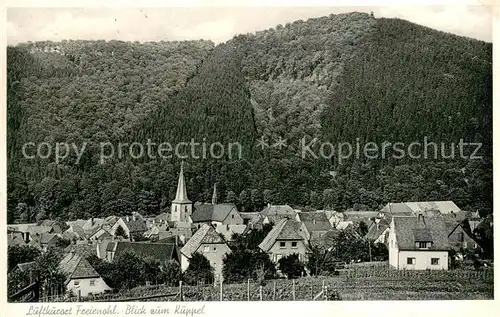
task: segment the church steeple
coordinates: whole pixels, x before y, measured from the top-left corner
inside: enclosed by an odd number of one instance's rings
[[[183,163],[182,161],[179,175],[178,184],[175,198],[172,202],[171,209],[171,220],[177,222],[189,222],[189,217],[192,212],[192,202],[188,199],[185,181],[183,173]]]
[[[184,176],[183,173],[183,162],[182,160],[179,176],[177,189],[175,198],[172,203],[181,203],[179,204],[187,203],[191,203],[191,202],[188,198],[187,193]]]
[[[216,184],[218,183],[214,183],[214,188],[212,198],[212,203],[213,205],[217,204],[217,191]]]

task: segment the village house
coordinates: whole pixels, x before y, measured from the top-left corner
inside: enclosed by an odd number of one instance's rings
[[[46,251],[49,247],[53,247],[56,246],[57,242],[60,238],[54,234],[50,233],[40,233],[42,234],[35,233],[37,234],[30,236],[32,237],[30,243],[29,241],[29,245],[40,249],[44,251]]]
[[[304,229],[307,239],[308,240],[321,238],[327,232],[332,229],[332,227],[325,213],[320,211],[314,211],[310,212],[301,212],[297,214],[298,220],[304,224]]]
[[[217,281],[222,275],[223,259],[227,253],[231,252],[229,247],[212,225],[206,224],[202,224],[200,228],[196,232],[181,249],[181,267],[183,272],[189,267],[189,259],[191,259],[192,255],[197,252],[202,254],[209,260],[210,264],[214,269],[214,276]]]
[[[111,240],[113,237],[109,232],[102,227],[100,228],[95,228],[93,232],[89,233],[87,237],[89,239],[87,240],[95,241],[99,240],[100,241],[107,240]]]
[[[428,212],[437,212],[441,214],[458,213],[460,212],[460,208],[457,207],[454,202],[450,201],[430,201],[426,202],[411,202],[393,203],[389,203],[384,206],[380,212],[383,214],[388,215],[389,220],[391,216],[415,216],[418,214],[424,214]]]
[[[225,203],[223,204],[201,204],[195,205],[195,210],[191,216],[192,222],[200,226],[204,223],[209,224],[213,224],[214,226],[237,225],[243,225],[243,219],[240,215],[235,205],[231,203]]]
[[[81,294],[80,295],[85,297],[91,295],[101,294],[111,290],[111,289],[97,272],[90,264],[85,257],[75,253],[68,253],[61,261],[59,265],[61,271],[66,277],[64,284],[67,291],[71,292],[75,295]]]
[[[268,254],[273,262],[276,262],[283,257],[293,254],[298,254],[300,261],[306,261],[307,255],[310,251],[305,239],[304,234],[300,232],[301,227],[303,224],[292,219],[281,219],[273,228],[259,245],[260,249]]]
[[[78,240],[85,239],[86,237],[83,228],[75,223],[76,224],[70,224],[68,229],[67,230],[63,232],[62,237],[69,240]]]
[[[224,228],[218,228],[219,232],[228,230],[228,225],[243,225],[244,221],[239,212],[235,204],[231,203],[226,203],[218,204],[216,184],[215,183],[211,204],[200,203],[195,205],[195,209],[193,213],[190,217],[193,224],[198,228],[204,223],[211,224],[216,227],[224,226]]]
[[[122,237],[131,239],[132,241],[135,237],[142,236],[148,230],[145,219],[139,214],[134,212],[131,216],[128,215],[124,217],[120,217],[116,223],[112,226],[109,232],[113,237],[120,235],[120,230],[122,233]]]
[[[218,225],[214,228],[218,233],[223,235],[226,241],[232,241],[233,234],[242,234],[246,232],[248,227],[244,224],[228,224],[226,225]]]
[[[371,223],[368,228],[368,232],[366,233],[365,238],[376,243],[381,243],[386,244],[389,235],[390,227],[390,220],[389,220],[385,218],[375,218]]]
[[[7,233],[7,245],[10,246],[17,246],[26,245],[27,242],[24,237],[26,236],[22,233],[22,232],[10,230],[8,228]]]
[[[389,264],[393,267],[398,269],[419,270],[424,270],[428,269],[435,270],[448,270],[448,252],[450,247],[446,225],[442,217],[426,217],[419,213],[417,216],[393,216],[390,226],[388,246],[389,250]]]

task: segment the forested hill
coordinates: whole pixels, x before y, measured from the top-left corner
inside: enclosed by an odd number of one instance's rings
[[[286,203],[303,208],[374,209],[390,201],[453,200],[463,209],[492,212],[491,118],[492,112],[492,44],[444,33],[397,19],[376,19],[368,14],[351,13],[295,22],[253,34],[240,35],[215,47],[211,41],[139,43],[92,41],[37,42],[8,47],[8,221],[29,221],[45,218],[99,216],[128,213],[134,210],[153,215],[166,209],[174,195],[180,160],[135,159],[128,156],[99,164],[97,142],[161,142],[198,141],[241,142],[244,158],[186,159],[185,169],[189,195],[193,201],[210,200],[213,185],[216,181],[220,200],[236,202],[242,210],[258,210],[266,203]],[[340,163],[335,159],[300,158],[299,140],[305,136],[331,142],[421,142],[425,136],[432,142],[483,142],[482,160],[440,158],[420,159],[351,159]],[[27,160],[20,157],[22,143],[43,141],[79,143],[91,141],[78,165],[68,158],[56,165],[52,159]],[[287,147],[258,149],[255,144],[262,135],[271,144],[280,137],[287,139]]]

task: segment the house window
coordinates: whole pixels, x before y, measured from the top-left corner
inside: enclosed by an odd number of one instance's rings
[[[216,252],[217,250],[215,246],[213,249],[213,252]]]
[[[280,242],[280,248],[285,248],[286,246],[286,242]]]
[[[90,280],[89,284],[91,285],[89,286],[95,286],[95,280]]]
[[[407,264],[410,265],[415,265],[416,263],[416,258],[408,257],[407,260]]]
[[[79,281],[74,281],[74,286],[78,286],[79,285]]]
[[[292,248],[297,248],[297,243],[298,242],[294,241],[292,243]]]
[[[431,265],[439,265],[439,258],[431,258]]]
[[[230,215],[232,216],[232,219],[234,219],[234,214]]]
[[[204,251],[205,253],[210,251],[210,247],[207,245],[205,246],[204,247]]]

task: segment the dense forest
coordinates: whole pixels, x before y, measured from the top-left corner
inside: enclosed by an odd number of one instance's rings
[[[184,160],[190,200],[210,202],[213,186],[216,182],[220,201],[234,202],[244,211],[259,210],[265,203],[288,204],[301,208],[373,210],[390,201],[451,200],[465,210],[479,210],[484,216],[492,211],[492,44],[444,33],[397,19],[377,19],[364,13],[349,13],[295,22],[251,34],[243,34],[216,46],[210,41],[164,42],[76,41],[24,43],[7,49],[8,157],[8,222],[34,221],[46,218],[76,218],[131,213],[157,214],[168,209],[175,194],[180,159],[114,157],[101,164],[99,142],[123,143],[170,142],[239,142],[243,156]],[[481,159],[431,157],[426,159],[358,158],[339,163],[336,159],[301,158],[299,146],[303,137],[331,142],[421,142],[425,137],[436,143],[482,142]],[[25,142],[67,142],[82,147],[83,142],[89,142],[77,164],[74,151],[64,160],[23,158],[21,150]],[[271,144],[280,137],[287,140],[286,147],[256,148],[256,142],[263,136]]]

